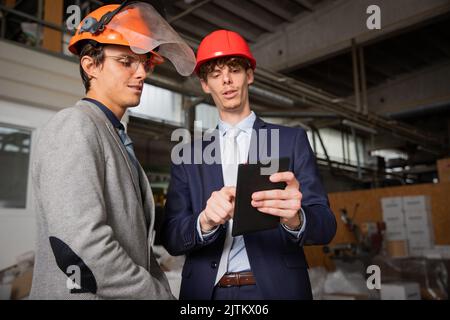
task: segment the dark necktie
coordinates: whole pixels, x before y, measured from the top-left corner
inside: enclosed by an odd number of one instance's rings
[[[138,170],[139,166],[138,161],[136,157],[134,152],[133,143],[129,136],[126,134],[125,130],[121,128],[122,129],[118,129],[119,136],[126,149],[127,152],[130,159],[133,164],[133,168],[132,169],[136,175],[138,177],[139,177]]]

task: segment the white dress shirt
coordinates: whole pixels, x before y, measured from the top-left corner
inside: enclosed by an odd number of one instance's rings
[[[228,260],[228,272],[239,272],[251,270],[243,236],[238,236],[233,238],[233,242]],[[253,126],[256,116],[252,110],[250,115],[234,126],[242,130],[237,139],[239,151],[239,163],[245,163],[247,162]],[[225,158],[223,153],[224,149],[223,139],[228,129],[232,128],[233,126],[219,119],[219,131],[220,141],[221,159]],[[198,217],[197,222],[197,230],[202,241],[213,235],[218,230],[218,226],[209,232],[202,232],[200,226],[200,220]],[[298,231],[293,231],[289,230],[282,224],[285,230],[296,237],[300,237],[304,231],[306,223],[306,218],[302,208],[301,210],[303,221],[301,229]],[[236,181],[228,181],[229,177],[224,172],[224,166],[222,166],[224,182],[224,186],[235,186]]]

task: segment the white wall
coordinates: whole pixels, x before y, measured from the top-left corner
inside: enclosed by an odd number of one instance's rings
[[[35,231],[35,217],[33,207],[33,198],[31,190],[30,175],[29,170],[27,188],[27,200],[25,209],[10,209],[0,208],[0,270],[9,266],[15,263],[15,258],[21,254],[34,249]],[[0,99],[0,123],[3,124],[25,128],[31,130],[32,134],[31,139],[30,164],[33,160],[35,146],[35,142],[39,133],[39,129],[45,124],[56,111],[35,107],[33,107]]]
[[[26,105],[38,106],[44,108],[50,108],[57,110],[70,106],[84,96],[84,89],[80,77],[77,62],[44,53],[19,45],[13,43],[0,40],[0,97],[6,100],[23,102]]]
[[[83,96],[84,92],[78,71],[78,66],[76,62],[60,58],[7,42],[0,41],[0,123],[25,128],[32,131],[30,160],[31,164],[33,160],[36,139],[40,129],[56,111],[72,105]],[[0,270],[14,264],[16,257],[30,250],[34,250],[36,233],[35,218],[33,207],[33,197],[31,192],[30,173],[28,173],[26,209],[0,209]]]

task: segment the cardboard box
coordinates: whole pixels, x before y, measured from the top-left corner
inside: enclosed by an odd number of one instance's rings
[[[391,241],[387,241],[386,244],[386,250],[389,256],[395,258],[401,258],[408,257],[408,241],[406,240],[395,240]]]
[[[407,228],[407,239],[412,242],[424,242],[428,243],[428,242],[432,243],[434,240],[434,236],[432,231],[430,227],[428,226],[423,225],[416,228]]]
[[[409,196],[403,197],[403,209],[405,213],[410,212],[427,212],[431,211],[431,207],[430,196],[420,195],[418,196]]]
[[[407,230],[405,225],[399,225],[401,226],[393,225],[388,225],[386,222],[386,227],[385,236],[386,240],[390,241],[393,240],[406,240],[408,239],[407,234]]]
[[[431,225],[432,227],[431,215],[429,211],[409,211],[405,212],[405,223],[407,228],[410,229],[430,228]]]
[[[403,202],[401,197],[386,197],[381,199],[381,204],[383,215],[385,214],[393,216],[398,216],[403,214]]]
[[[438,178],[440,183],[445,182],[450,182],[450,158],[445,158],[447,159],[441,159],[437,161]]]
[[[408,246],[409,255],[412,257],[421,257],[425,256],[428,251],[433,248],[433,246],[431,242],[410,242],[409,240],[409,248]]]
[[[436,250],[440,253],[440,256],[444,259],[449,259],[450,261],[450,245],[435,245],[434,248]]]
[[[415,230],[407,229],[408,236],[408,240],[409,252],[410,256],[416,257],[420,257],[424,256],[426,252],[434,247],[434,239],[432,233],[429,228],[423,226],[420,228]]]
[[[406,282],[402,283],[398,282],[399,283],[381,283],[381,300],[420,300],[421,298],[420,291],[420,287],[419,283],[413,282]]]
[[[390,212],[383,212],[383,220],[385,223],[387,228],[389,226],[396,227],[400,227],[405,225],[405,218],[403,212],[398,213]]]
[[[13,282],[12,284],[11,295],[11,299],[14,300],[19,300],[28,297],[31,289],[33,271],[29,270],[16,278]]]
[[[432,249],[434,246],[433,242],[429,240],[428,241],[424,241],[418,242],[408,240],[408,252],[410,256],[415,257],[419,257],[424,256],[427,250]]]

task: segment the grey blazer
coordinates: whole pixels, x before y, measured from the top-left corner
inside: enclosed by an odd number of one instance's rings
[[[80,100],[75,106],[58,112],[43,129],[39,137],[35,160],[32,165],[32,173],[38,229],[35,267],[30,299],[173,299],[167,279],[161,270],[152,252],[151,243],[153,237],[154,205],[151,188],[141,166],[138,178],[131,168],[132,164],[116,130],[101,110],[91,102]]]

